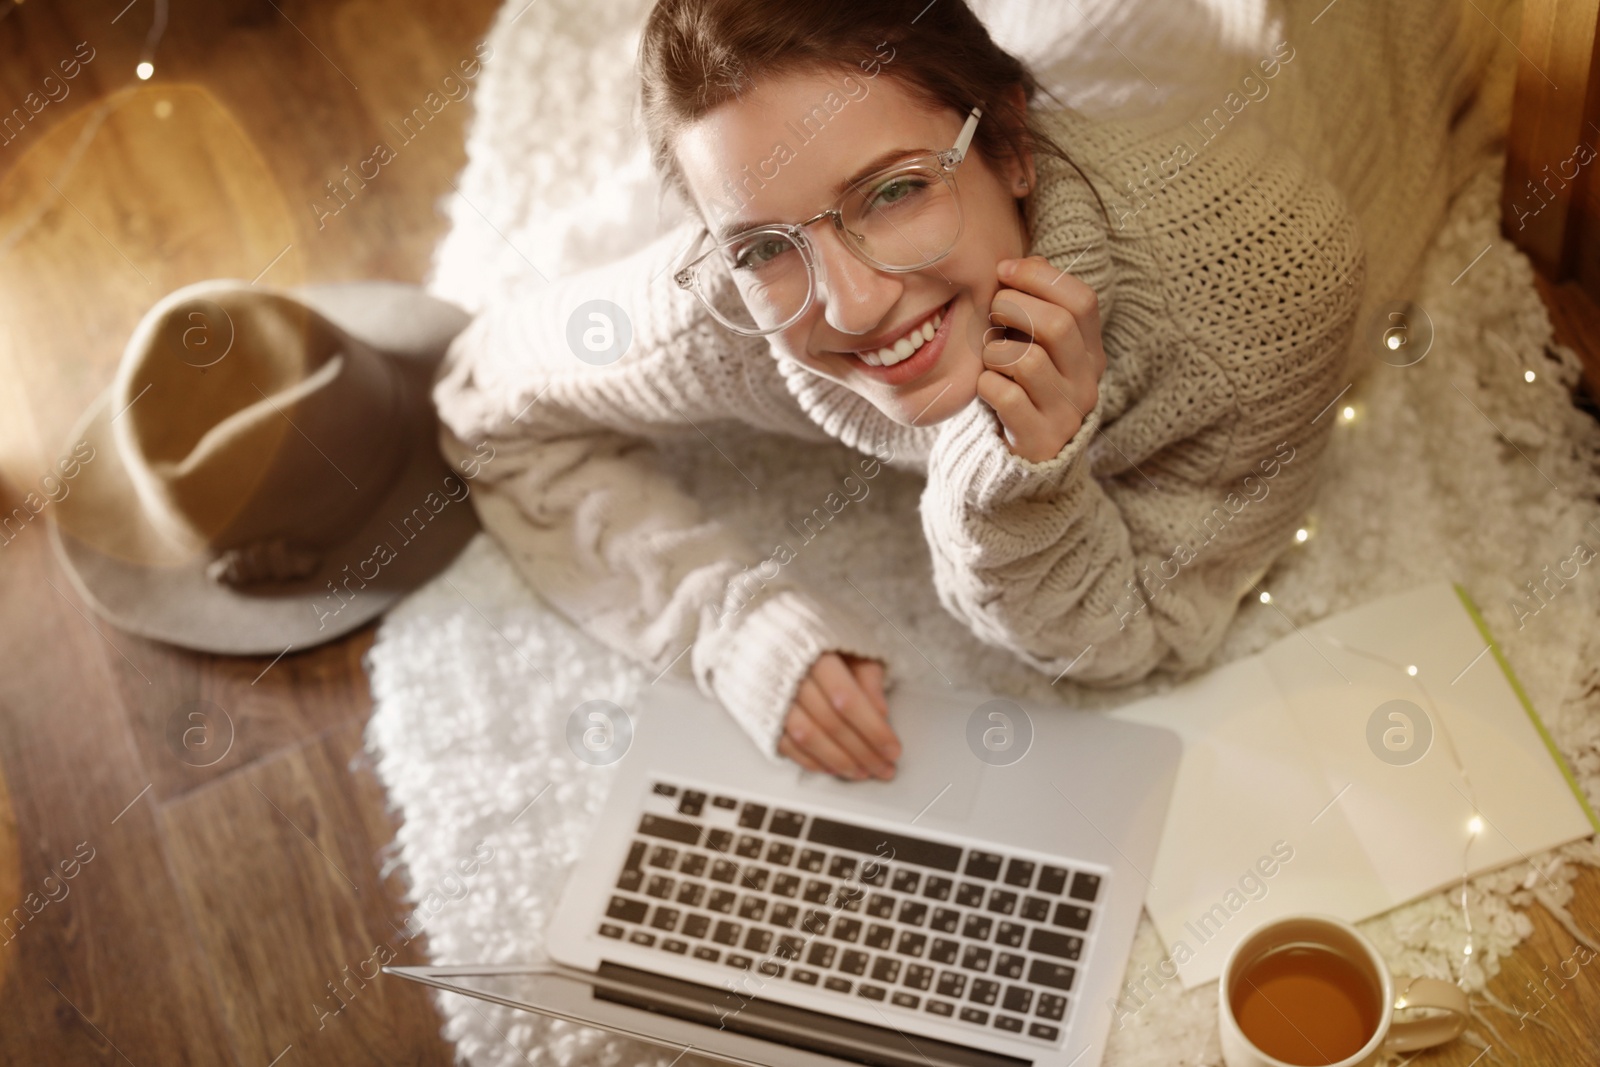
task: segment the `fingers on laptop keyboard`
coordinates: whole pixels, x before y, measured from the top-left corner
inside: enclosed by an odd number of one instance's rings
[[[816,686],[802,682],[801,697],[791,708],[785,724],[786,734],[799,748],[823,766],[827,772],[844,778],[857,779],[868,777],[868,771],[844,744],[827,721],[819,718],[820,712],[814,708],[816,698],[806,699],[808,692],[816,693]]]
[[[802,681],[798,695],[801,703],[811,712],[818,723],[828,729],[833,738],[847,748],[862,768],[881,777],[892,776],[894,760],[900,755],[899,743],[893,731],[855,675],[836,654],[829,653],[819,657],[810,674]]]

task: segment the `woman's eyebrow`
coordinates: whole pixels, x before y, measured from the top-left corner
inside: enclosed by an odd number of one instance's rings
[[[928,152],[925,148],[896,147],[882,152],[864,164],[853,174],[837,183],[832,191],[835,199],[863,179],[904,157]],[[722,241],[745,231],[764,226],[778,224],[782,220],[758,220],[750,221],[737,220],[720,228],[715,233],[715,239]]]

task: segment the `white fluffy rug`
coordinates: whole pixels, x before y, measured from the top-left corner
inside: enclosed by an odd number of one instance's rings
[[[1579,540],[1600,551],[1600,425],[1569,403],[1580,369],[1573,353],[1553,345],[1527,260],[1498,234],[1500,159],[1494,158],[1462,190],[1426,257],[1415,299],[1431,316],[1437,336],[1426,359],[1403,369],[1376,362],[1343,398],[1359,415],[1336,431],[1308,542],[1287,552],[1265,579],[1275,604],[1244,603],[1217,662],[1255,651],[1302,623],[1441,576],[1463,582],[1595,804],[1600,794],[1600,571],[1586,566],[1559,596],[1517,626],[1524,585],[1571,555]],[[377,704],[367,736],[392,801],[404,818],[392,860],[407,870],[432,959],[440,963],[522,961],[541,955],[540,933],[567,868],[581,852],[612,772],[571,759],[563,738],[568,711],[597,696],[626,704],[652,677],[569,625],[527,590],[496,546],[481,535],[449,570],[389,613],[367,661]],[[481,80],[466,172],[450,205],[455,226],[438,253],[433,290],[477,308],[532,267],[548,275],[603,260],[670,219],[658,219],[616,71],[628,72],[635,39],[614,26],[640,0],[618,0],[612,12],[577,0],[512,1],[489,36],[496,51]],[[916,520],[920,479],[886,469],[840,529],[819,538],[794,562],[803,581],[847,604],[846,575],[959,685],[1100,708],[1166,687],[1161,677],[1113,694],[1053,686],[1000,651],[978,644],[937,602]],[[1463,971],[1460,889],[1411,904],[1363,925],[1398,972],[1462,979],[1481,1011],[1473,1040],[1498,1044],[1493,1028],[1516,1025],[1480,995],[1485,980],[1531,927],[1522,910],[1539,899],[1563,916],[1575,859],[1600,865],[1592,840],[1473,881],[1466,896],[1477,949]],[[767,491],[752,495],[727,482],[718,453],[686,444],[664,452],[667,465],[704,504],[759,546],[776,541],[786,520],[834,487],[854,456],[841,446],[808,448],[798,463],[795,445],[728,426],[712,432]],[[472,1065],[668,1063],[673,1056],[599,1032],[442,993],[445,1034]],[[1107,1065],[1217,1064],[1214,984],[1185,994],[1174,981],[1112,1036]],[[1161,959],[1161,943],[1146,918],[1136,938],[1130,972]],[[884,622],[885,647],[902,651],[890,673],[914,672],[922,659]],[[561,168],[559,160],[629,160],[590,181]],[[456,864],[488,847],[494,855],[463,885]],[[564,113],[581,97],[586,121],[537,123],[528,116]],[[585,204],[611,203],[603,222],[584,228]]]

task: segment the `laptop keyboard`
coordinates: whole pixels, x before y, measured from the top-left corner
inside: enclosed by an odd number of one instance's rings
[[[890,1013],[915,1014],[1056,1045],[1068,1025],[1075,977],[1086,963],[1107,873],[1094,865],[1043,861],[925,835],[890,831],[739,796],[652,779],[651,790],[598,931],[604,937],[802,985],[842,998],[863,998]]]

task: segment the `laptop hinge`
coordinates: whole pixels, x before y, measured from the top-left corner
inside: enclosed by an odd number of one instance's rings
[[[594,997],[605,1000],[874,1067],[1030,1067],[1035,1061],[927,1037],[909,1035],[891,1026],[879,1026],[698,983],[604,961],[595,972],[602,981],[592,986]],[[747,972],[756,986],[768,980],[753,972]]]

